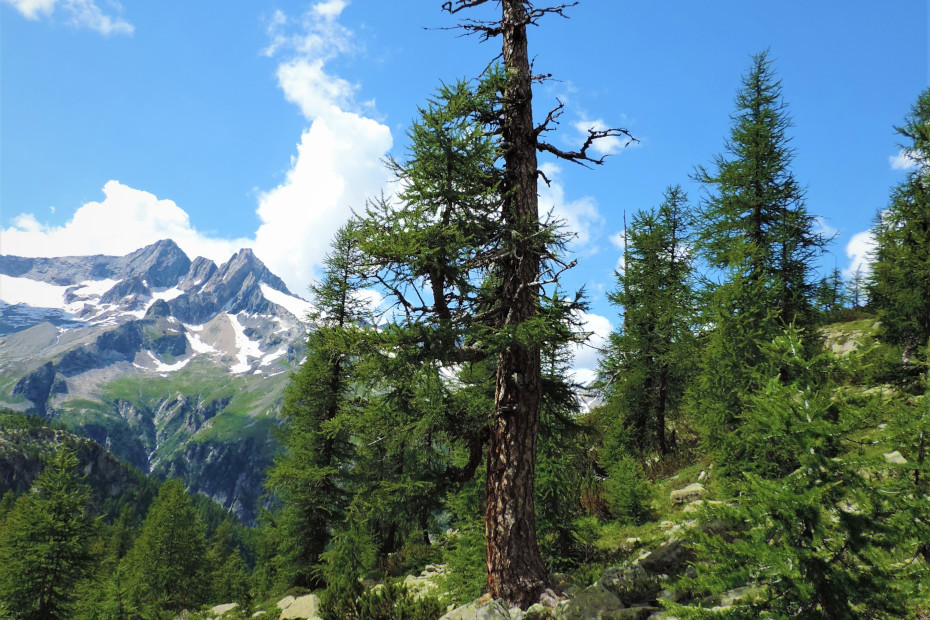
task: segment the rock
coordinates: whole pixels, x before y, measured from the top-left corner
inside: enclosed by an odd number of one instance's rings
[[[541,603],[536,603],[528,608],[523,614],[523,620],[543,620],[548,617],[549,609]],[[516,620],[512,610],[511,609],[511,620]]]
[[[320,605],[320,599],[316,596],[311,594],[299,597],[288,596],[278,602],[278,606],[282,611],[279,619],[291,618],[305,620],[319,620],[318,614]]]
[[[259,617],[267,614],[267,612],[263,610],[262,610],[254,612],[251,617],[256,618],[254,617]]]
[[[887,462],[893,464],[900,464],[902,465],[907,463],[907,461],[898,450],[887,453],[882,454]]]
[[[239,603],[230,603],[218,605],[211,607],[210,612],[216,616],[220,616],[239,607]]]
[[[693,555],[691,551],[680,542],[682,541],[674,540],[660,546],[645,557],[638,560],[638,564],[648,573],[655,575],[670,575],[678,571],[683,563],[688,560],[692,559]]]
[[[510,620],[511,617],[509,611],[504,604],[496,600],[489,600],[479,599],[470,603],[463,605],[448,612],[438,620]]]
[[[762,591],[760,587],[751,585],[737,588],[730,590],[721,596],[720,605],[724,607],[730,607],[736,604],[743,603],[748,603],[754,601],[761,595]]]
[[[657,596],[657,600],[661,599],[677,603],[683,598],[683,594],[679,592],[674,591],[667,589],[663,589]]]
[[[703,482],[707,476],[707,474],[706,470],[702,470],[699,474],[697,480],[699,482]]]
[[[614,618],[616,613],[624,608],[624,604],[614,593],[598,582],[583,591],[576,597],[561,604],[556,608],[554,617],[559,620],[588,620]]]
[[[702,498],[706,493],[705,487],[699,483],[693,483],[682,489],[673,490],[670,495],[670,499],[673,504],[681,504],[690,502]]]
[[[688,503],[682,510],[687,513],[694,513],[703,511],[707,507],[712,506],[723,505],[724,502],[715,500],[703,500],[699,499]]]

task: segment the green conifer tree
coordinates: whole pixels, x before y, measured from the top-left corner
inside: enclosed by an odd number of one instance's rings
[[[17,618],[42,620],[70,617],[70,608],[75,595],[75,587],[91,568],[89,550],[92,522],[85,511],[89,490],[77,472],[78,461],[74,453],[65,446],[60,446],[48,461],[29,492],[19,497],[0,527],[0,617],[5,612]]]
[[[806,210],[803,191],[790,169],[793,153],[787,133],[791,123],[767,51],[755,56],[738,92],[730,137],[726,143],[726,155],[716,156],[712,171],[699,166],[694,177],[710,191],[702,206],[698,247],[701,257],[713,271],[706,292],[704,324],[708,327],[701,377],[696,393],[703,416],[704,437],[708,446],[717,453],[719,463],[736,473],[751,457],[745,453],[740,420],[752,394],[762,387],[758,380],[771,374],[774,362],[764,354],[764,347],[788,325],[797,327],[806,350],[814,353],[820,346],[813,303],[812,260],[823,249],[823,239],[813,231],[814,219]]]
[[[642,453],[654,449],[663,457],[669,450],[666,428],[668,418],[679,406],[693,366],[695,339],[693,331],[696,320],[693,268],[691,262],[691,218],[686,196],[679,185],[666,189],[663,202],[658,209],[636,213],[626,234],[625,263],[622,271],[617,273],[618,287],[609,297],[613,304],[623,307],[623,326],[611,336],[607,354],[601,363],[600,373],[606,382],[607,403],[604,412],[607,450],[601,459],[614,462],[625,448]]]
[[[905,153],[916,165],[916,169],[909,172],[906,179],[893,190],[889,206],[877,216],[873,233],[876,245],[872,258],[871,271],[868,287],[870,302],[876,311],[882,324],[881,339],[888,343],[901,346],[906,358],[918,356],[930,340],[930,88],[923,92],[905,120],[904,126],[897,128],[898,133],[911,142],[905,145]]]
[[[195,608],[206,602],[209,594],[209,573],[206,561],[207,556],[205,526],[181,480],[173,478],[162,485],[144,520],[141,531],[124,560],[125,574],[134,603],[148,615],[154,615],[166,611],[180,611],[186,608]]]
[[[344,518],[350,490],[345,479],[344,471],[354,450],[349,444],[350,432],[338,425],[338,417],[352,410],[356,403],[352,394],[357,388],[356,371],[361,333],[369,319],[366,304],[358,295],[353,279],[358,271],[358,252],[351,227],[343,227],[336,236],[331,253],[325,258],[323,279],[311,287],[314,310],[310,317],[315,326],[308,338],[305,360],[286,388],[282,413],[286,422],[279,436],[283,450],[269,471],[266,486],[282,498],[284,505],[283,513],[278,516],[279,529],[277,533],[280,552],[288,557],[282,578],[291,585],[317,587],[323,584],[319,575],[320,556],[330,541],[333,527]]]
[[[697,578],[684,580],[680,587],[699,596],[690,606],[671,605],[674,616],[682,618],[720,617],[712,608],[721,595],[734,588],[749,587],[743,600],[723,612],[728,618],[905,618],[919,596],[926,601],[927,564],[920,551],[925,542],[930,508],[924,499],[902,488],[904,467],[887,463],[881,454],[859,450],[864,430],[873,428],[885,404],[879,398],[863,407],[837,391],[829,379],[833,358],[826,354],[807,360],[798,332],[792,331],[776,339],[770,354],[779,358],[782,374],[773,377],[751,397],[744,422],[753,432],[746,434],[760,444],[753,449],[768,456],[767,467],[745,477],[735,485],[736,495],[728,504],[707,513],[703,533],[697,531]]]

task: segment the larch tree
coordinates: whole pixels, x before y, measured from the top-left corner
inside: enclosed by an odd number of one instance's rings
[[[157,497],[149,509],[139,535],[123,561],[133,601],[138,602],[138,608],[146,611],[161,610],[178,611],[204,604],[209,594],[209,579],[205,527],[180,479],[173,479],[162,484]]]
[[[911,142],[905,146],[905,152],[915,166],[904,181],[894,188],[889,206],[877,216],[873,233],[876,245],[872,256],[871,273],[868,284],[869,301],[876,311],[882,324],[881,337],[884,341],[902,347],[905,358],[920,357],[930,340],[930,88],[921,94],[902,127],[897,128],[898,133]]]
[[[691,232],[692,220],[686,196],[679,185],[666,189],[663,202],[657,209],[637,212],[626,232],[625,263],[622,271],[617,273],[618,287],[609,297],[613,304],[623,307],[623,326],[611,336],[607,355],[602,362],[600,371],[605,380],[609,415],[617,423],[609,425],[617,446],[641,452],[654,449],[663,457],[670,448],[666,434],[667,413],[676,409],[684,393],[695,345],[693,330],[696,321]]]
[[[269,471],[266,486],[283,500],[284,508],[276,517],[280,528],[280,553],[285,557],[280,578],[292,586],[319,587],[323,584],[319,571],[320,556],[330,542],[333,524],[343,520],[349,499],[343,468],[352,452],[347,432],[334,426],[334,420],[352,404],[360,325],[367,321],[366,303],[358,297],[353,279],[357,271],[358,251],[349,225],[339,231],[325,260],[323,278],[311,286],[314,310],[309,317],[315,326],[308,337],[305,359],[287,387],[282,408],[283,425],[279,440],[284,448]]]
[[[807,212],[802,188],[790,168],[794,153],[787,132],[792,123],[782,96],[781,82],[777,79],[766,51],[755,56],[737,94],[730,136],[725,145],[725,154],[716,156],[711,170],[700,166],[693,177],[709,190],[702,205],[697,248],[714,277],[707,285],[704,322],[709,328],[699,389],[706,441],[722,458],[721,462],[738,470],[743,461],[745,444],[739,436],[740,419],[751,395],[761,387],[757,380],[770,374],[764,367],[776,363],[764,354],[764,347],[790,325],[798,329],[806,350],[814,353],[820,345],[815,327],[813,258],[822,251],[824,241],[814,230],[814,217]]]
[[[498,306],[493,326],[502,344],[495,353],[497,361],[495,396],[488,443],[485,524],[487,543],[488,585],[492,596],[524,608],[538,601],[548,586],[548,577],[536,541],[534,492],[536,452],[542,397],[540,325],[546,320],[541,311],[545,285],[558,274],[552,263],[546,235],[542,233],[538,207],[537,180],[540,176],[536,153],[542,151],[570,161],[602,163],[588,155],[587,150],[598,138],[627,133],[621,129],[592,130],[579,151],[564,152],[541,139],[561,112],[561,103],[540,126],[533,121],[533,82],[526,29],[548,15],[562,15],[572,3],[539,8],[527,0],[499,0],[500,17],[489,20],[468,19],[459,26],[487,40],[499,36],[502,42],[501,60],[506,79],[502,85],[498,114],[489,121],[490,130],[501,138],[501,193],[503,201],[499,223],[503,250],[495,264],[495,296]],[[454,14],[488,4],[488,0],[452,0],[442,3],[447,13]]]

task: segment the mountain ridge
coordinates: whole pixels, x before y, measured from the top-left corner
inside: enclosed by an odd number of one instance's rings
[[[190,490],[208,493],[247,522],[254,519],[262,489],[262,476],[277,447],[273,434],[287,377],[302,357],[312,305],[294,294],[249,248],[242,248],[221,265],[200,256],[191,261],[175,242],[167,238],[120,257],[99,255],[80,257],[34,258],[0,256],[0,404],[14,410],[35,412],[95,441],[144,472],[184,478]]]

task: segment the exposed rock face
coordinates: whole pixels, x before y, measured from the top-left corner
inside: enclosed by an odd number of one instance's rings
[[[36,404],[36,408],[41,413],[45,414],[45,406],[55,381],[56,371],[55,366],[50,362],[48,362],[21,379],[15,384],[12,395],[21,395]]]

